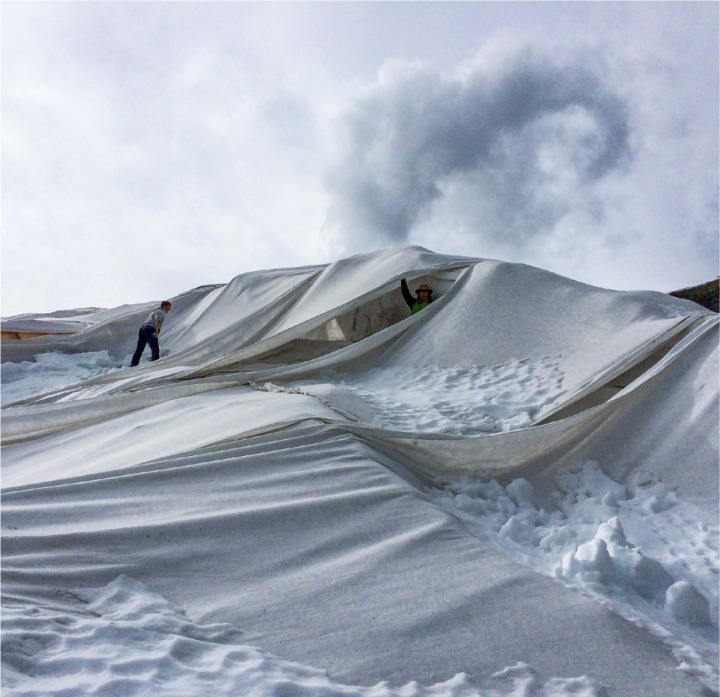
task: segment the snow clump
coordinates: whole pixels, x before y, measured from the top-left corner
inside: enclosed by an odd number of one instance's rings
[[[615,611],[673,643],[671,636],[682,638],[671,647],[681,656],[685,669],[704,677],[709,684],[717,683],[718,577],[720,570],[718,524],[711,506],[700,501],[681,501],[675,493],[646,473],[637,473],[625,486],[609,478],[596,462],[590,461],[556,476],[557,491],[552,493],[548,507],[537,504],[532,484],[524,479],[516,479],[504,487],[494,480],[486,482],[463,478],[429,492],[430,498],[460,519],[468,531],[493,543],[500,551],[546,575],[576,587],[610,605]]]

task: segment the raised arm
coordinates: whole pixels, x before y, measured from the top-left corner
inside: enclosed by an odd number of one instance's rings
[[[405,301],[408,305],[411,310],[416,301],[410,292],[405,279],[403,278],[401,281],[401,290],[403,297]]]

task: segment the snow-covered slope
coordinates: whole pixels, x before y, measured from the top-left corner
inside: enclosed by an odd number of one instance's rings
[[[3,688],[8,694],[607,695],[704,695],[718,690],[718,316],[690,302],[651,292],[618,292],[594,288],[530,267],[489,260],[442,256],[414,247],[353,257],[330,265],[243,274],[225,285],[200,288],[175,298],[161,338],[162,360],[127,368],[138,326],[153,304],[70,315],[79,332],[3,343]],[[400,278],[434,287],[437,302],[411,317],[398,289]],[[21,331],[51,318],[4,319],[3,330]]]

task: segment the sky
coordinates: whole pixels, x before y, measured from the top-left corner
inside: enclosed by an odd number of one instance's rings
[[[224,283],[245,271],[328,263],[350,255],[416,243],[436,252],[530,264],[593,285],[622,290],[675,290],[718,277],[718,100],[719,12],[715,2],[93,2],[4,1],[0,9],[2,90],[2,315],[154,301],[206,284]]]

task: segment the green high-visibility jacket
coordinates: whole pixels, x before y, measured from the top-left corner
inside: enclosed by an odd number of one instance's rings
[[[432,296],[427,300],[420,302],[417,298],[413,297],[409,290],[405,279],[401,279],[401,290],[404,299],[411,311],[411,314],[415,314],[429,305],[433,301]]]

